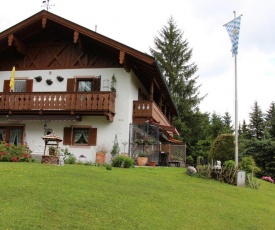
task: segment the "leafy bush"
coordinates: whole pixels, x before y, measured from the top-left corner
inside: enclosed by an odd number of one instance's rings
[[[186,164],[190,164],[188,165],[194,164],[194,160],[192,156],[190,155],[186,157]]]
[[[134,166],[134,160],[128,157],[119,155],[115,157],[112,161],[112,166],[114,167],[118,167],[129,168]]]
[[[77,159],[76,158],[74,155],[68,155],[65,160],[64,163],[67,164],[75,164]]]
[[[110,164],[106,164],[105,167],[107,170],[112,170],[112,166]]]
[[[118,143],[114,143],[114,144],[110,153],[112,156],[113,157],[114,157],[119,154],[120,148],[119,149],[119,144]]]
[[[225,168],[232,168],[230,169],[235,168],[235,164],[236,166],[235,161],[231,160],[230,160],[226,161],[225,161],[223,165],[224,165]]]
[[[209,163],[212,160],[216,161],[219,160],[222,162],[224,162],[228,160],[233,160],[235,156],[235,152],[234,135],[228,134],[221,134],[214,140],[209,156]]]
[[[16,145],[3,142],[1,142],[0,145],[0,161],[11,162],[28,162],[32,161],[31,151],[27,145]]]
[[[258,189],[260,186],[259,180],[254,177],[253,170],[251,173],[247,173],[246,180],[246,182],[251,188]]]
[[[202,156],[198,156],[197,159],[197,165],[202,165],[204,162],[204,157]]]
[[[134,159],[128,157],[124,157],[124,163],[123,167],[126,168],[130,168],[134,166]]]
[[[247,173],[251,173],[252,171],[256,173],[260,172],[260,168],[256,166],[256,164],[253,157],[251,156],[246,156],[248,157],[243,157],[240,163],[239,164],[239,168],[247,172]]]

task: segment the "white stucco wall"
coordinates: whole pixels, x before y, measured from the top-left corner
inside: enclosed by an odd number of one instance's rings
[[[33,91],[36,92],[66,91],[67,83],[67,78],[71,78],[79,76],[97,76],[101,75],[101,90],[104,91],[103,86],[103,80],[110,80],[114,74],[117,80],[116,87],[116,93],[115,108],[116,114],[112,123],[103,116],[82,116],[82,121],[78,122],[61,122],[53,121],[47,122],[47,127],[53,129],[55,133],[63,139],[63,128],[72,125],[90,125],[95,128],[97,128],[97,144],[104,143],[108,145],[110,150],[111,150],[115,136],[117,136],[121,152],[124,152],[124,147],[121,143],[125,141],[129,142],[129,125],[132,121],[132,114],[133,100],[138,100],[138,88],[142,88],[140,83],[132,72],[127,72],[122,68],[111,68],[107,69],[78,69],[62,70],[16,71],[15,78],[26,78],[33,79],[37,76],[42,76],[42,81],[37,83],[34,79]],[[32,121],[8,122],[6,116],[1,115],[0,118],[0,124],[24,124],[26,140],[33,152],[37,154],[43,154],[44,150],[44,143],[41,137],[44,135],[44,121]],[[67,147],[76,157],[83,154],[87,157],[86,161],[95,161],[95,151],[96,147],[92,146],[83,147],[69,146],[63,146],[61,141],[61,148]],[[4,80],[9,80],[12,71],[4,71],[0,73],[0,88],[3,92],[3,84]],[[53,79],[53,84],[49,86],[45,81],[49,78]],[[64,82],[59,82],[56,78],[56,76],[60,76],[64,77]],[[111,154],[107,154],[106,158],[108,163],[111,157]],[[126,152],[128,152],[128,143],[126,147]]]

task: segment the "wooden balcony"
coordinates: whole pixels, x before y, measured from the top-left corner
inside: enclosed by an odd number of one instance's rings
[[[144,120],[144,119],[148,120],[152,119],[157,122],[161,125],[166,126],[171,126],[171,124],[168,120],[167,118],[156,104],[155,102],[151,101],[134,101],[133,104],[133,119],[140,119]]]
[[[10,93],[0,93],[0,114],[13,115],[13,114],[20,115],[45,115],[49,114],[54,115],[77,115],[100,116],[106,116],[108,120],[112,121],[115,113],[115,94],[111,92],[99,91],[94,92],[40,92],[16,93],[18,92]]]

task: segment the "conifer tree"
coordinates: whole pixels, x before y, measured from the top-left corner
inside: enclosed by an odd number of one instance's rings
[[[156,49],[150,48],[150,53],[154,56],[158,63],[161,71],[170,90],[171,94],[179,113],[179,117],[174,119],[174,124],[183,138],[182,139],[189,146],[188,150],[192,149],[191,147],[195,145],[200,138],[192,133],[203,133],[203,126],[205,122],[205,116],[209,115],[200,113],[198,106],[203,97],[199,97],[199,87],[196,82],[198,77],[194,77],[194,75],[198,69],[195,63],[191,62],[192,54],[192,49],[190,49],[187,40],[183,40],[183,32],[178,28],[172,16],[168,21],[168,25],[163,27],[160,31],[158,35],[154,38],[154,42]]]
[[[249,115],[250,118],[249,129],[250,138],[254,138],[253,137],[259,140],[261,140],[264,134],[264,127],[265,129],[264,122],[264,115],[260,107],[257,102],[258,101],[255,101],[253,106],[252,111]]]
[[[273,101],[270,106],[268,110],[267,111],[265,118],[265,122],[266,128],[272,138],[275,138],[275,102]]]
[[[229,112],[225,112],[225,115],[222,117],[224,126],[223,132],[229,134],[233,134],[234,130],[232,124],[231,116],[230,116]]]

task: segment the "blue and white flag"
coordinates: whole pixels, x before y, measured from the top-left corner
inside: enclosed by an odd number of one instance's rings
[[[231,21],[224,25],[225,26],[230,38],[232,45],[232,56],[234,56],[238,54],[238,47],[239,35],[241,19],[241,16],[240,16],[235,19]]]

